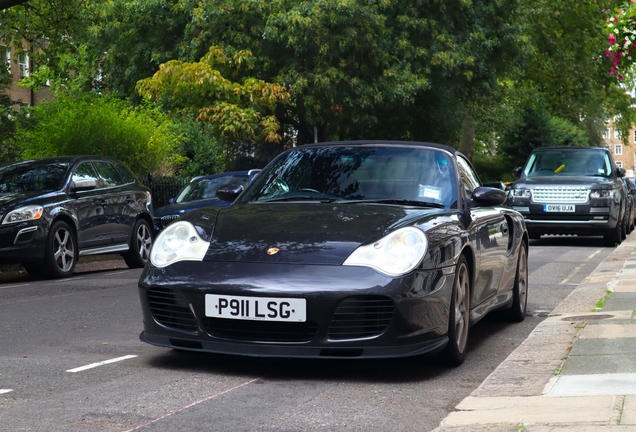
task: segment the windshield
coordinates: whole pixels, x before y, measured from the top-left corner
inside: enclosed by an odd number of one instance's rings
[[[69,164],[61,162],[53,162],[29,161],[0,167],[0,193],[33,192],[43,192],[60,190],[63,186],[69,169]]]
[[[413,203],[433,203],[451,207],[456,205],[457,190],[454,166],[450,155],[442,150],[418,147],[341,147],[307,148],[299,147],[282,155],[273,161],[257,178],[241,199],[241,202],[305,199],[324,200],[346,200],[350,201],[365,200],[379,201],[386,200],[394,201],[403,200]]]
[[[548,150],[532,153],[524,169],[524,173],[526,177],[541,176],[603,176],[607,177],[612,175],[612,166],[611,161],[607,152],[601,149],[583,148],[575,148],[571,149],[562,149]]]
[[[226,176],[211,178],[205,178],[194,180],[185,187],[176,198],[175,203],[183,203],[200,200],[216,198],[216,192],[219,187],[229,184],[239,184],[246,187],[249,179],[247,175],[238,175],[234,176]]]

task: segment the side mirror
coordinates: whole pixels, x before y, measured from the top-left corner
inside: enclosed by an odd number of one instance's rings
[[[507,198],[507,193],[503,190],[497,188],[487,187],[477,187],[473,192],[471,196],[472,201],[479,206],[495,206],[502,205],[506,202]]]
[[[626,173],[625,169],[621,167],[617,167],[616,170],[617,176],[620,177],[625,177]]]
[[[231,202],[235,201],[238,196],[243,192],[244,188],[242,185],[236,184],[227,184],[217,189],[216,196],[220,199],[224,201]]]
[[[97,186],[96,180],[92,179],[81,179],[76,181],[72,182],[70,190],[72,191],[70,192],[86,191],[91,190],[96,188]]]
[[[517,167],[513,169],[512,174],[515,177],[521,177],[522,172],[523,168],[521,167]]]

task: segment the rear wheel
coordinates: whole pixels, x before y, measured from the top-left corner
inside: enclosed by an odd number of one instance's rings
[[[456,268],[454,285],[452,291],[449,315],[448,332],[448,336],[449,340],[442,354],[446,361],[453,366],[458,366],[464,363],[469,329],[470,297],[471,288],[470,277],[466,260],[462,254]]]
[[[510,320],[516,322],[520,322],[524,320],[527,303],[527,296],[528,290],[527,286],[528,278],[528,262],[527,245],[523,242],[520,247],[516,275],[513,290],[513,303],[511,307],[507,312]]]
[[[74,270],[77,261],[78,253],[77,243],[73,232],[67,223],[61,221],[57,221],[52,224],[47,240],[45,248],[45,254],[42,266],[41,275],[52,278],[62,278],[71,276]],[[40,270],[35,271],[40,273]]]
[[[149,258],[150,251],[152,244],[152,234],[150,226],[144,219],[139,219],[135,224],[130,242],[130,248],[123,256],[124,260],[129,268],[139,268],[144,267]]]

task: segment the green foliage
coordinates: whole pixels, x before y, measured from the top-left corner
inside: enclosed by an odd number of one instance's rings
[[[190,177],[220,173],[226,171],[225,158],[220,146],[213,137],[211,126],[207,124],[188,119],[182,119],[174,123],[173,128],[175,134],[179,135],[179,144],[175,149],[183,158],[180,165],[177,168],[177,174],[181,176]]]
[[[509,164],[504,155],[501,154],[493,155],[486,153],[475,152],[472,163],[482,182],[507,181],[514,181]]]
[[[179,138],[171,121],[156,109],[144,106],[133,107],[126,102],[110,96],[101,96],[90,94],[74,97],[60,94],[56,100],[39,105],[31,109],[31,115],[27,120],[20,122],[16,135],[16,140],[23,148],[22,157],[27,158],[61,155],[94,154],[116,157],[125,163],[135,172],[167,171],[174,164],[180,162],[173,152]]]

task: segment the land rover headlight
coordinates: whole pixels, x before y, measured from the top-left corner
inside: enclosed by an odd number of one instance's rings
[[[30,206],[22,207],[14,210],[8,213],[1,224],[8,224],[15,223],[32,220],[36,220],[41,218],[43,214],[43,206],[32,205]]]
[[[610,199],[614,197],[614,191],[612,190],[594,190],[590,192],[590,198],[596,199],[603,198]]]
[[[529,189],[518,189],[514,188],[516,189],[511,189],[510,194],[510,198],[531,198],[531,190]]]
[[[428,242],[424,233],[420,230],[414,227],[406,227],[397,230],[372,244],[361,246],[352,253],[345,261],[342,265],[353,266],[363,266],[373,268],[389,276],[401,276],[413,270],[421,261],[427,250]]]
[[[210,243],[201,239],[193,225],[186,221],[178,221],[171,224],[161,232],[153,244],[150,255],[150,261],[156,267],[165,267],[180,261],[202,261],[209,247]]]

